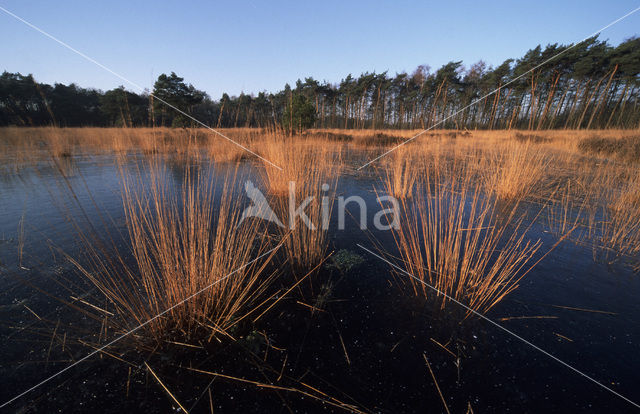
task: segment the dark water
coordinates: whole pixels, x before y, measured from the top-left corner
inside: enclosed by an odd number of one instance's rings
[[[324,266],[254,326],[242,326],[236,334],[241,340],[192,349],[179,346],[145,352],[126,349],[126,341],[112,352],[123,359],[95,356],[36,389],[5,408],[5,412],[175,412],[177,406],[146,370],[145,362],[156,371],[164,383],[190,412],[219,412],[340,412],[339,404],[349,404],[367,412],[445,412],[426,362],[426,356],[451,412],[509,412],[634,412],[634,406],[504,331],[476,317],[461,322],[463,313],[452,304],[443,312],[405,292],[401,275],[393,274],[389,265],[357,247],[358,243],[373,250],[374,243],[393,254],[393,242],[390,232],[362,232],[358,227],[356,205],[350,205],[346,230],[330,230],[330,251],[347,250],[365,260],[347,273]],[[83,251],[76,226],[91,223],[97,233],[112,235],[114,245],[126,250],[126,231],[120,192],[120,169],[108,156],[65,159],[62,164],[44,163],[4,176],[0,185],[0,347],[1,404],[92,351],[116,333],[101,336],[101,324],[60,301],[84,306],[73,298],[100,297],[64,256],[81,257]],[[608,265],[594,261],[592,249],[566,240],[520,282],[520,287],[487,315],[495,322],[633,401],[640,401],[640,277],[622,263]],[[376,210],[375,177],[346,172],[338,181],[337,195],[362,195],[369,209],[369,226]],[[536,224],[529,235],[544,242],[541,252],[548,250],[558,239]],[[251,383],[211,376],[194,369],[280,386],[273,390]],[[185,166],[178,161],[167,167],[177,186],[182,180]],[[244,164],[237,182],[251,176],[258,182],[253,165]],[[310,387],[327,394],[324,403],[309,397]],[[312,313],[304,304],[315,304],[323,296],[323,310]],[[230,168],[213,166],[218,176]],[[133,169],[137,161],[133,158],[124,171]],[[542,316],[533,320],[519,317]]]

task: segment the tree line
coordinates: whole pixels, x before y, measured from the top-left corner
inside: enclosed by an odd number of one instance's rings
[[[5,72],[0,76],[0,125],[36,126],[43,125],[72,126],[169,126],[178,127],[197,126],[192,117],[212,127],[268,127],[276,125],[299,129],[306,127],[331,128],[426,128],[436,125],[443,128],[493,129],[608,128],[640,128],[638,88],[640,84],[640,38],[634,37],[614,47],[596,36],[578,44],[537,46],[518,59],[509,59],[494,68],[481,61],[466,68],[461,61],[451,61],[433,72],[429,66],[421,65],[411,73],[364,73],[356,78],[350,74],[338,83],[320,82],[311,77],[296,81],[294,88],[288,84],[278,93],[241,94],[235,97],[225,94],[217,101],[173,73],[160,75],[154,85],[153,93],[134,93],[121,87],[106,92],[57,83],[53,86],[36,82],[32,76]],[[558,57],[538,67],[542,63],[560,53]],[[167,103],[180,109],[182,113],[170,108]]]

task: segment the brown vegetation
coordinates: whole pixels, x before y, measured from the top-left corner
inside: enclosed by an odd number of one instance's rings
[[[277,215],[283,220],[284,228],[281,228],[281,236],[285,238],[284,245],[288,257],[294,267],[313,267],[324,258],[328,245],[327,228],[333,205],[335,187],[340,171],[340,148],[332,141],[320,140],[312,138],[305,139],[280,137],[273,135],[261,143],[261,154],[264,158],[262,170],[265,183],[271,194]],[[302,212],[311,220],[312,228],[298,220],[294,220],[290,205],[297,207],[308,197],[314,198]],[[280,169],[268,163],[275,163]]]
[[[389,193],[404,201],[407,217],[430,213],[453,229],[462,224],[455,221],[456,214],[463,214],[460,198],[452,199],[453,194],[464,194],[470,204],[463,209],[474,209],[471,221],[493,218],[496,199],[522,206],[527,203],[545,209],[548,228],[560,236],[577,226],[572,239],[606,252],[607,260],[636,259],[640,249],[640,187],[636,163],[629,162],[637,148],[637,132],[620,130],[585,132],[568,130],[537,133],[526,131],[429,131],[379,160],[372,171],[381,175]],[[210,158],[216,163],[248,162],[261,171],[264,187],[285,227],[278,235],[285,240],[283,249],[291,263],[298,267],[311,268],[325,257],[328,247],[327,233],[322,227],[322,196],[328,196],[327,209],[331,210],[335,184],[341,170],[348,164],[359,165],[421,132],[414,130],[371,131],[359,130],[311,130],[301,135],[289,137],[275,130],[240,128],[221,131],[224,135],[257,153],[260,159],[236,145],[204,129],[2,128],[0,133],[5,159],[10,159],[14,166],[33,165],[52,156],[58,160],[71,159],[79,155],[110,153],[143,155],[148,158],[177,156],[205,162]],[[136,192],[129,191],[128,210],[139,246],[135,247],[140,257],[159,254],[160,249],[148,243],[177,243],[169,238],[147,238],[153,224],[168,232],[170,223],[144,221],[134,206],[153,201],[163,204],[170,200],[136,200]],[[316,199],[304,211],[320,231],[311,230],[298,222],[293,230],[288,229],[289,207],[287,196],[290,182],[295,182],[296,205],[309,195]],[[432,271],[449,272],[450,286],[465,286],[470,277],[459,269],[448,270],[454,263],[436,265],[432,256]],[[461,260],[469,253],[454,248],[462,239],[448,238],[438,249]],[[493,271],[476,256],[470,268],[487,276]],[[505,271],[492,274],[503,283],[514,274],[505,257]],[[194,216],[205,214],[198,207],[208,196],[200,194],[190,207]],[[174,213],[154,216],[176,223],[187,218],[178,216],[173,205]],[[438,233],[427,220],[419,231],[433,235]],[[182,259],[157,256],[154,261],[180,263]],[[443,205],[424,197],[427,191],[438,195]],[[403,244],[417,243],[416,235],[405,235]],[[501,295],[492,292],[483,307]],[[190,264],[191,277],[202,272]],[[412,260],[427,260],[415,252]],[[170,299],[174,300],[184,293],[173,292]],[[159,188],[154,197],[167,196]],[[324,183],[329,184],[329,192],[321,190]],[[240,240],[230,240],[231,244],[240,244]],[[504,229],[495,231],[505,236]],[[517,238],[513,243],[525,242]]]
[[[594,136],[582,139],[578,142],[578,148],[583,152],[592,154],[610,156],[615,156],[622,160],[632,162],[640,162],[640,135],[630,136],[621,138]]]
[[[471,176],[447,177],[437,172],[420,183],[415,200],[401,199],[401,209],[400,230],[394,233],[394,238],[402,259],[402,267],[419,280],[409,279],[414,292],[428,297],[433,296],[443,309],[450,298],[460,301],[477,312],[486,312],[514,289],[526,271],[526,267],[540,247],[540,241],[527,241],[526,232],[521,229],[522,218],[516,219],[515,209],[504,212],[498,208],[497,199],[485,195],[471,181]],[[439,291],[435,294],[428,285]],[[394,190],[387,185],[388,192]]]
[[[269,258],[253,263],[253,259],[268,251],[269,246],[262,226],[247,222],[240,223],[243,204],[233,194],[235,172],[226,177],[220,194],[216,194],[215,179],[200,166],[193,170],[187,166],[182,183],[176,188],[171,186],[166,165],[153,156],[133,173],[122,169],[123,202],[130,245],[128,250],[108,247],[108,243],[96,243],[96,234],[81,234],[89,253],[90,263],[88,267],[73,260],[80,270],[105,296],[115,309],[118,324],[126,330],[151,320],[145,327],[146,336],[161,343],[174,332],[182,332],[181,336],[189,336],[197,330],[207,330],[210,336],[229,336],[228,330],[247,313],[253,311],[257,299],[273,279],[274,275],[264,273]],[[133,255],[133,265],[125,258]],[[162,319],[154,317],[163,313]]]

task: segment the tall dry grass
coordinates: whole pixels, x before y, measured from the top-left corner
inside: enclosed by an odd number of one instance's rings
[[[619,250],[637,255],[635,221],[640,219],[634,203],[626,200],[624,194],[636,192],[635,187],[628,180],[637,170],[637,164],[621,154],[635,154],[638,132],[631,130],[613,130],[589,131],[564,130],[539,132],[521,131],[428,131],[413,142],[379,161],[383,178],[393,177],[393,194],[400,198],[411,197],[417,178],[438,169],[456,177],[463,174],[462,170],[473,171],[473,180],[481,184],[487,193],[508,201],[524,198],[529,202],[547,203],[558,211],[551,213],[559,217],[561,205],[580,211],[572,220],[583,226],[585,239],[606,249]],[[68,164],[77,156],[88,154],[134,154],[149,157],[160,155],[185,159],[212,159],[217,163],[235,163],[252,155],[205,129],[135,128],[8,128],[0,128],[1,166],[3,175],[13,175],[23,166],[35,165],[52,157]],[[360,165],[394,145],[421,132],[406,130],[313,130],[304,135],[286,138],[274,130],[236,128],[220,130],[223,134],[255,151],[285,170],[265,169],[265,183],[271,194],[287,194],[289,181],[296,181],[298,195],[307,192],[301,182],[321,182],[320,177],[339,170],[341,162],[323,161],[332,158],[341,160],[341,153],[347,154],[354,165]],[[406,146],[409,154],[402,154]]]
[[[243,205],[233,193],[236,174],[231,172],[220,186],[205,168],[186,165],[183,180],[175,185],[161,158],[155,157],[148,160],[137,170],[122,169],[122,195],[130,246],[128,254],[116,249],[106,248],[87,238],[90,267],[76,263],[83,275],[104,294],[114,308],[122,329],[129,329],[149,320],[184,300],[189,299],[160,318],[154,319],[144,327],[145,339],[153,339],[159,343],[173,335],[190,336],[198,330],[207,330],[212,336],[228,335],[228,331],[247,313],[253,311],[257,299],[273,280],[275,274],[265,272],[270,257],[247,266],[254,258],[269,250],[264,230],[258,223],[240,222]],[[196,292],[202,292],[190,299]]]
[[[294,139],[274,134],[262,143],[261,156],[281,167],[281,170],[263,161],[263,180],[269,191],[275,212],[284,224],[285,228],[280,228],[281,236],[285,238],[283,247],[292,265],[297,268],[308,268],[314,266],[324,259],[328,248],[328,226],[332,210],[336,183],[341,169],[341,156],[339,144],[325,139]],[[294,218],[294,213],[297,208],[305,203],[306,199],[311,199],[302,212],[309,218],[310,224]]]
[[[561,156],[554,158],[553,166],[548,167],[549,173],[560,183],[558,194],[552,198],[549,207],[550,222],[549,227],[552,231],[561,230],[572,222],[579,230],[573,233],[572,238],[576,243],[592,245],[595,257],[610,262],[620,259],[640,262],[640,254],[640,183],[639,174],[633,163],[619,162],[615,156],[609,159],[564,152]]]
[[[640,254],[640,170],[633,171],[623,170],[620,174],[612,174],[609,170],[600,175],[600,185],[602,189],[599,193],[602,198],[602,219],[597,225],[599,232],[595,234],[599,242],[605,247],[612,250],[616,254],[638,258]]]
[[[543,185],[548,164],[548,157],[537,147],[529,142],[521,143],[514,141],[486,152],[485,164],[481,166],[483,173],[485,190],[487,194],[494,195],[503,200],[513,200],[525,197],[535,191],[537,187]]]
[[[414,187],[422,170],[418,164],[418,160],[415,156],[413,146],[405,145],[390,153],[384,161],[386,165],[383,167],[385,179],[387,183],[387,188],[391,195],[399,199],[404,198],[411,197],[414,191]]]
[[[21,159],[26,162],[45,159],[52,155],[58,157],[70,157],[76,155],[109,154],[148,154],[183,155],[188,153],[192,157],[203,154],[218,162],[236,161],[251,154],[215,133],[202,128],[177,129],[167,128],[97,128],[93,127],[75,128],[42,127],[30,128],[4,127],[0,129],[0,146],[5,150],[2,155],[9,155],[12,160]],[[259,140],[265,133],[261,130],[242,128],[220,130],[221,133],[230,139],[246,147],[251,147],[254,140]]]
[[[497,206],[497,198],[485,196],[478,187],[473,185],[469,175],[461,177],[444,177],[437,174],[420,182],[412,200],[402,199],[400,203],[400,230],[394,232],[394,239],[406,270],[424,283],[409,280],[415,294],[433,298],[443,309],[448,301],[445,295],[460,301],[476,311],[484,314],[515,289],[541,245],[540,241],[528,241],[521,219],[516,218],[514,209],[504,214]],[[436,294],[423,283],[430,284],[443,294]]]
[[[296,182],[298,190],[303,190],[305,182],[317,182],[326,177],[338,175],[341,168],[340,144],[324,139],[301,139],[297,137],[288,137],[283,135],[273,134],[264,138],[260,143],[260,155],[265,159],[275,164],[280,168],[275,167],[262,160],[264,166],[263,173],[264,182],[271,194],[287,194],[289,190],[289,182]]]

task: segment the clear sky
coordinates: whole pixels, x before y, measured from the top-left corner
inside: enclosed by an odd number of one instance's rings
[[[150,87],[160,73],[173,71],[218,100],[223,91],[233,94],[280,90],[286,84],[308,76],[335,83],[350,73],[356,75],[368,71],[410,72],[423,63],[434,69],[451,60],[463,60],[467,66],[481,59],[494,66],[511,57],[518,57],[537,44],[570,43],[581,39],[640,5],[640,0],[578,1],[545,0],[529,1],[368,1],[330,0],[309,2],[277,0],[199,1],[59,1],[0,0],[0,5],[65,42],[139,85]],[[108,90],[124,82],[0,11],[0,70],[33,74],[37,81],[71,83]],[[640,11],[606,31],[600,36],[614,44],[640,33]]]

